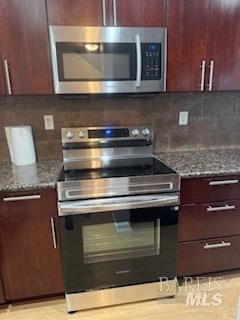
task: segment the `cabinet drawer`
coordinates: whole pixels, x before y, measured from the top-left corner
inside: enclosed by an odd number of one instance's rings
[[[207,273],[240,268],[240,236],[235,236],[233,237],[228,237],[188,242],[178,244],[177,275],[179,276],[190,275],[194,275]]]
[[[206,202],[215,201],[213,202],[219,201],[223,201],[231,199],[238,199],[240,196],[240,175],[233,175],[231,176],[212,177],[204,178],[182,179],[181,184],[181,204]]]
[[[9,192],[0,194],[0,219],[13,219],[33,217],[48,216],[57,215],[57,198],[55,189],[46,189],[42,190],[36,190],[17,192]]]
[[[228,200],[227,201],[221,202],[204,204],[186,205],[181,206],[179,216],[178,241],[188,241],[200,239],[211,238],[215,238],[225,236],[231,236],[240,234],[240,200]]]

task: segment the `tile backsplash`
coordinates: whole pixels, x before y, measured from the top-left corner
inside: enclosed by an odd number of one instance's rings
[[[153,125],[155,134],[155,152],[166,150],[185,150],[224,147],[240,146],[240,92],[222,92],[220,93],[179,93],[169,94],[165,93],[150,96],[136,97],[93,97],[77,99],[64,98],[60,96],[30,96],[0,97],[0,160],[10,160],[4,131],[4,127],[10,125],[32,125],[34,137],[38,159],[56,159],[61,157],[60,128],[66,126],[91,126],[114,125]],[[44,128],[43,115],[54,115],[55,130],[46,131]],[[178,126],[179,111],[189,111],[189,124],[185,126]]]

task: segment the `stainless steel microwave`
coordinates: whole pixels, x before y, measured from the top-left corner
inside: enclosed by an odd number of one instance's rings
[[[157,92],[166,90],[166,28],[137,28],[115,27],[92,27],[50,26],[50,38],[54,88],[56,94],[80,94],[103,93],[126,93]]]

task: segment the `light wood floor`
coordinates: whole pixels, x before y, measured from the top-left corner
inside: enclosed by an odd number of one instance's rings
[[[221,289],[216,291],[223,294],[223,302],[220,306],[214,307],[188,307],[185,305],[187,292],[183,292],[183,286],[175,299],[168,299],[124,305],[79,312],[69,316],[66,311],[64,299],[60,299],[23,304],[14,305],[7,308],[0,309],[0,319],[3,320],[64,320],[111,320],[163,320],[211,320],[236,320],[237,306],[240,293],[240,274],[232,274],[222,276],[221,285]],[[196,284],[194,284],[194,290],[197,290]],[[205,290],[201,285],[201,291]],[[207,281],[204,286],[208,285]]]

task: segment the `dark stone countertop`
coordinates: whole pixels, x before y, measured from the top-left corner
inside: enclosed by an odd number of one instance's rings
[[[199,177],[222,175],[240,174],[240,148],[227,148],[225,149],[197,150],[187,151],[181,151],[161,152],[155,155],[159,159],[176,171],[184,178]],[[62,167],[62,162],[59,160],[41,160],[37,164],[25,166],[15,166],[8,162],[0,163],[0,192],[7,191],[16,191],[55,187],[58,178]]]
[[[61,170],[62,164],[61,160],[41,160],[37,164],[22,166],[16,166],[8,162],[4,162],[0,163],[0,192],[7,191],[16,191],[36,189],[45,188],[54,188]]]
[[[157,158],[176,171],[184,178],[216,176],[236,174],[240,174],[240,148],[226,148],[224,149],[195,150],[189,151],[181,151],[161,152],[155,155]]]

